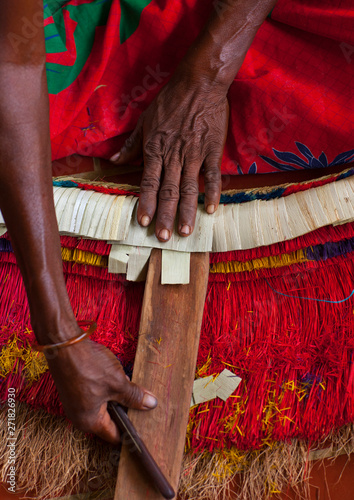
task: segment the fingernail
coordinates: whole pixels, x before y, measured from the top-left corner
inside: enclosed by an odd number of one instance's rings
[[[146,392],[143,398],[143,407],[147,409],[152,409],[156,407],[157,405],[157,399],[151,394]]]
[[[213,214],[215,210],[215,205],[213,204],[209,205],[208,205],[206,209],[207,213],[209,214]]]
[[[186,234],[186,235],[190,234],[190,227],[187,225],[183,225],[180,230],[180,231],[182,234]]]
[[[141,219],[141,225],[145,227],[149,225],[150,221],[150,217],[146,215],[144,215]]]
[[[167,240],[169,239],[169,231],[166,229],[164,229],[159,232],[159,238],[166,241]]]
[[[110,158],[110,161],[117,161],[119,158],[121,154],[119,151],[118,153],[117,153]]]

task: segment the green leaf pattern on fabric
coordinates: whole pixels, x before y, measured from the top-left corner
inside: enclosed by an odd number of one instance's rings
[[[79,5],[64,5],[65,1],[50,0],[44,3],[44,14],[45,20],[52,15],[54,22],[44,27],[46,43],[46,52],[49,54],[66,52],[67,35],[63,11],[68,11],[71,20],[75,22],[76,26],[73,34],[76,51],[76,58],[73,64],[69,65],[51,63],[47,63],[47,72],[48,90],[50,94],[57,94],[71,85],[79,75],[87,60],[91,51],[95,37],[96,27],[105,25],[107,21],[112,1],[113,0],[95,0]]]
[[[121,10],[120,35],[120,42],[123,43],[134,33],[138,26],[140,21],[141,14],[143,10],[152,0],[120,0]]]

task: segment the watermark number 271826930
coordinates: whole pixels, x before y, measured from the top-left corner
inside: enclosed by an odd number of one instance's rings
[[[7,393],[7,402],[8,408],[7,421],[8,435],[7,439],[8,455],[8,465],[6,477],[7,489],[15,494],[16,488],[16,438],[17,440],[16,431],[16,417],[15,394],[15,388],[9,387]]]

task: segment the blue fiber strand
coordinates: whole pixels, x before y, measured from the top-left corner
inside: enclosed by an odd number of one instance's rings
[[[53,179],[53,186],[58,187],[78,187],[78,184],[72,181],[54,181]]]
[[[328,300],[324,299],[320,299],[308,297],[301,297],[285,294],[274,289],[267,280],[265,280],[267,284],[274,292],[278,294],[286,297],[299,299],[316,301],[319,302],[323,302],[327,303],[336,304],[342,303],[350,299],[354,294],[354,288],[351,293],[347,298],[337,301]]]

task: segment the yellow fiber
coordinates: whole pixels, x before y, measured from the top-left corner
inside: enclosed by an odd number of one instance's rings
[[[276,268],[304,262],[308,262],[305,251],[301,249],[294,252],[273,256],[265,257],[243,262],[239,261],[220,262],[212,264],[210,267],[210,273],[235,273],[270,268]],[[230,281],[227,289],[229,289]]]
[[[11,373],[18,373],[18,362],[19,360],[23,362],[23,372],[27,380],[30,384],[39,379],[42,374],[48,370],[48,366],[44,355],[33,350],[28,344],[25,348],[22,342],[18,339],[16,335],[13,335],[6,346],[3,347],[0,354],[0,376],[5,378],[7,376]]]
[[[77,249],[69,249],[62,246],[61,251],[62,260],[68,262],[72,262],[89,265],[101,267],[108,267],[108,257]]]
[[[208,357],[205,363],[199,368],[197,368],[196,374],[196,378],[200,378],[206,375],[210,366],[211,362],[211,356],[209,351]]]
[[[22,354],[22,349],[19,348],[17,344],[17,338],[14,336],[9,342],[7,346],[3,347],[0,354],[0,376],[5,377],[12,372],[17,373],[18,366],[16,362],[19,359],[23,359]]]

